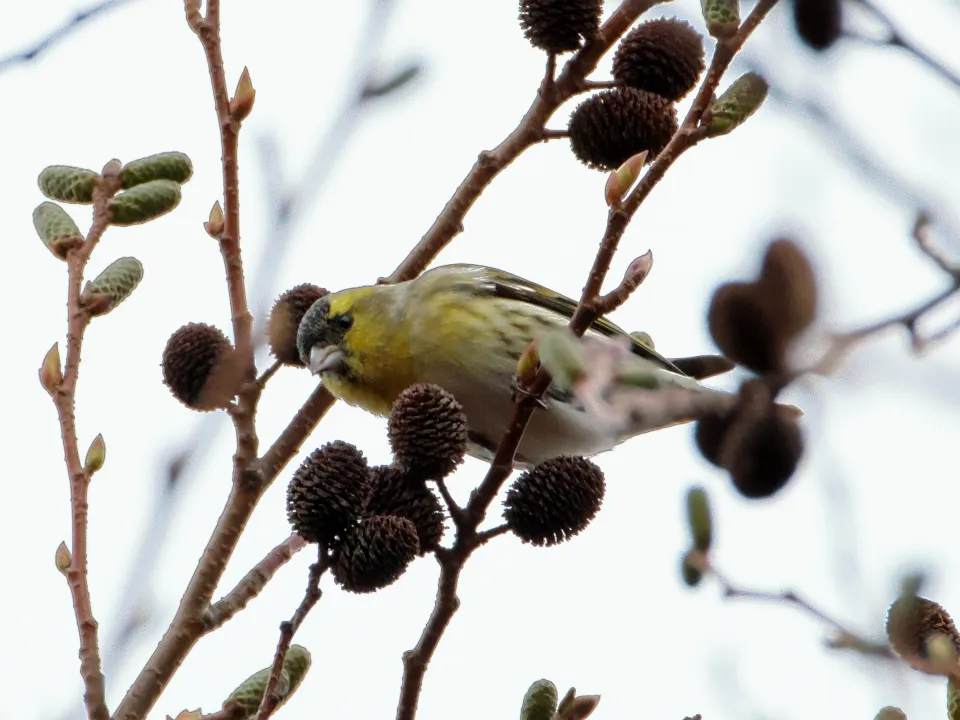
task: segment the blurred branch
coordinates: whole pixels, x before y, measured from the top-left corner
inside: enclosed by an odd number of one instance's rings
[[[359,118],[372,102],[384,99],[418,77],[421,67],[414,63],[398,70],[384,80],[378,77],[377,69],[383,43],[398,0],[371,0],[371,6],[355,57],[349,66],[354,68],[354,76],[349,95],[340,107],[331,125],[310,154],[306,169],[297,181],[288,184],[283,177],[278,147],[271,137],[260,140],[260,158],[263,176],[267,178],[268,203],[271,217],[267,237],[258,263],[257,290],[253,304],[256,317],[260,319],[258,344],[263,342],[264,323],[276,286],[276,279],[304,211],[316,205],[319,196],[350,139],[360,126]]]
[[[544,77],[535,99],[516,128],[493,150],[481,152],[478,159],[426,233],[389,277],[381,278],[381,282],[394,283],[414,278],[421,273],[463,228],[463,220],[483,191],[498,174],[530,147],[548,138],[545,125],[562,104],[574,96],[591,89],[587,76],[595,70],[600,60],[607,51],[644,11],[665,0],[623,0],[602,26],[598,35],[589,41],[567,61],[560,75],[556,77],[556,56],[548,55]]]
[[[838,649],[850,649],[865,655],[875,656],[890,660],[897,659],[886,642],[871,641],[852,631],[839,621],[810,603],[793,591],[767,592],[735,585],[716,569],[707,555],[694,550],[686,557],[688,562],[706,575],[712,575],[719,583],[726,599],[750,599],[759,601],[791,605],[834,629],[836,635],[826,641],[828,647]]]
[[[310,566],[307,588],[300,604],[290,621],[284,621],[280,627],[280,638],[269,678],[255,720],[266,720],[277,708],[281,700],[281,695],[278,691],[285,658],[294,636],[310,611],[320,599],[322,594],[319,585],[322,575],[330,566],[331,556],[323,545],[318,545],[318,560]]]
[[[56,44],[75,32],[90,21],[104,15],[107,11],[115,9],[130,2],[130,0],[106,0],[81,11],[76,12],[73,17],[25,50],[0,58],[0,73],[16,65],[29,63]]]
[[[938,224],[942,225],[955,245],[960,247],[960,229],[953,216],[952,207],[931,197],[926,190],[913,186],[895,171],[881,163],[876,152],[866,146],[836,114],[831,108],[814,98],[796,93],[773,79],[784,74],[772,71],[764,62],[746,52],[739,58],[748,69],[762,75],[769,83],[769,97],[782,105],[801,119],[808,121],[820,132],[821,136],[843,155],[850,164],[860,170],[864,179],[872,183],[884,194],[911,209],[923,208],[937,218]]]
[[[919,249],[936,264],[950,278],[950,285],[926,301],[911,309],[857,329],[833,335],[830,345],[823,357],[812,366],[799,371],[820,374],[830,374],[849,351],[862,342],[892,328],[903,327],[909,334],[914,352],[920,352],[930,345],[943,339],[960,327],[960,319],[931,335],[924,336],[919,326],[921,320],[930,312],[960,293],[960,266],[951,263],[930,243],[928,219],[922,214],[917,218],[912,235]]]
[[[845,32],[846,37],[872,45],[899,48],[911,55],[942,78],[960,90],[960,75],[947,67],[924,50],[915,45],[904,36],[890,17],[871,0],[853,0],[858,4],[863,7],[881,23],[887,33],[885,37],[877,38],[855,32]]]

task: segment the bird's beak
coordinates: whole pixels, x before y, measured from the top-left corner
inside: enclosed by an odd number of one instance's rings
[[[342,366],[345,357],[343,351],[335,345],[318,345],[313,346],[310,351],[308,367],[311,373],[315,375],[334,370]]]

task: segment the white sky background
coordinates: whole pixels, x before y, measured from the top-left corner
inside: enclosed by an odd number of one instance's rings
[[[860,349],[841,375],[790,397],[805,409],[810,451],[797,478],[771,502],[746,502],[693,449],[690,427],[648,435],[598,459],[609,480],[603,512],[583,535],[557,548],[535,549],[503,537],[474,555],[461,579],[462,606],[431,665],[419,707],[422,719],[515,717],[525,688],[540,677],[604,697],[596,717],[677,719],[699,712],[708,720],[870,718],[883,704],[901,705],[913,719],[943,716],[943,684],[822,648],[825,628],[790,608],[722,600],[711,582],[692,592],[680,583],[677,560],[687,543],[681,500],[690,482],[704,482],[717,506],[716,561],[738,583],[774,590],[790,587],[859,630],[878,633],[902,571],[920,566],[934,572],[927,593],[960,613],[960,580],[952,571],[955,521],[956,366],[960,342],[948,342],[921,361],[911,357],[901,336]],[[167,336],[187,321],[230,325],[220,254],[200,226],[221,190],[217,130],[201,45],[185,24],[179,1],[139,0],[96,21],[34,62],[0,74],[6,272],[0,295],[7,341],[0,371],[6,380],[5,496],[0,515],[5,591],[0,639],[8,660],[0,677],[0,718],[59,718],[80,698],[76,632],[67,586],[52,562],[57,543],[69,537],[68,493],[54,408],[35,377],[44,352],[64,334],[65,269],[36,240],[30,212],[42,199],[34,180],[44,165],[61,163],[92,167],[171,149],[188,152],[197,169],[176,212],[144,227],[111,229],[92,259],[91,274],[121,255],[135,254],[147,268],[134,297],[88,331],[78,397],[81,450],[102,431],[109,457],[90,488],[90,582],[103,637],[111,635],[134,550],[141,541],[165,459],[191,436],[199,417],[176,402],[161,383],[159,361]],[[707,142],[682,159],[650,197],[627,233],[612,276],[649,247],[655,254],[654,273],[615,319],[630,329],[646,329],[668,355],[709,352],[704,312],[715,284],[756,270],[761,247],[775,232],[791,227],[818,263],[826,323],[843,328],[908,307],[938,290],[943,281],[908,238],[913,211],[880,195],[809,125],[771,103],[730,137]],[[514,2],[480,3],[399,0],[384,54],[385,68],[417,57],[428,67],[422,80],[366,112],[318,202],[303,211],[291,251],[281,260],[274,294],[305,280],[333,288],[369,283],[392,270],[432,221],[481,150],[494,147],[515,125],[535,94],[544,58],[521,37]],[[223,31],[229,84],[249,65],[257,92],[256,110],[243,127],[241,155],[243,255],[252,265],[268,232],[267,193],[256,142],[269,134],[279,142],[284,173],[296,178],[350,86],[351,62],[369,3],[260,3],[223,1]],[[852,45],[818,58],[798,45],[782,8],[749,44],[788,84],[825,97],[888,166],[949,204],[960,192],[960,148],[954,140],[960,94],[898,52]],[[603,175],[582,168],[562,140],[533,148],[489,187],[440,261],[490,263],[577,297],[604,225]],[[385,718],[395,713],[403,651],[413,646],[434,601],[437,564],[426,558],[391,587],[372,596],[348,596],[324,578],[324,596],[296,638],[313,652],[313,670],[280,717]],[[237,683],[272,660],[278,625],[300,602],[311,555],[303,551],[233,622],[199,643],[151,714],[159,718],[190,706],[213,712]],[[232,431],[224,428],[179,505],[152,579],[151,618],[121,674],[108,678],[108,702],[113,709],[166,626],[228,492]],[[908,32],[958,68],[960,8],[947,0],[886,3]],[[227,589],[286,534],[285,485],[296,460],[268,492],[245,533],[220,589]],[[0,55],[20,50],[84,5],[58,0],[33,4],[0,0]],[[357,444],[377,463],[389,460],[383,421],[338,404],[306,444],[305,451],[337,437]],[[266,449],[314,385],[307,372],[285,369],[270,383],[257,420]],[[464,499],[485,468],[471,460],[449,484]],[[689,0],[650,13],[697,12]],[[89,222],[88,208],[71,207],[81,228]],[[552,123],[563,127],[571,104]]]

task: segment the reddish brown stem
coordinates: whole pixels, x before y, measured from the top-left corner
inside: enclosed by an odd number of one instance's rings
[[[120,187],[118,167],[112,162],[106,167],[94,191],[94,216],[92,225],[82,245],[68,254],[68,319],[67,348],[63,377],[53,396],[58,415],[66,467],[70,483],[72,522],[71,562],[66,574],[73,602],[79,637],[80,672],[84,683],[84,701],[89,720],[108,720],[109,714],[105,700],[105,682],[99,648],[98,625],[93,613],[88,582],[88,556],[87,545],[89,477],[81,460],[76,427],[75,402],[84,333],[92,317],[80,303],[85,265],[110,222],[109,200]]]
[[[294,636],[310,611],[320,599],[322,594],[319,585],[322,576],[329,567],[331,558],[324,546],[320,545],[318,549],[318,561],[310,566],[307,586],[303,599],[291,619],[282,623],[280,627],[280,637],[266,688],[256,716],[256,720],[267,720],[280,704],[282,697],[278,690],[285,658]]]
[[[595,304],[595,310],[598,315],[604,315],[614,311],[623,305],[637,288],[643,283],[652,268],[652,253],[649,252],[634,262],[646,261],[637,272],[629,272],[614,290],[598,298]]]
[[[435,553],[441,568],[435,604],[416,646],[403,654],[404,676],[397,711],[397,720],[411,720],[415,717],[423,680],[428,666],[446,629],[460,606],[460,600],[457,593],[460,572],[468,554],[461,559],[457,542],[452,550],[439,550]]]
[[[205,633],[211,632],[224,624],[245,607],[249,601],[258,596],[277,571],[305,546],[305,542],[299,535],[293,534],[282,543],[273,548],[257,565],[253,567],[235,587],[221,599],[212,604],[205,616]]]
[[[263,456],[260,462],[260,468],[264,483],[268,485],[273,481],[299,449],[328,410],[332,407],[336,400],[325,387],[319,385],[306,400],[291,421]]]

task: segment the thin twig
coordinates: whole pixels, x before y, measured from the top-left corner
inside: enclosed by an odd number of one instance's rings
[[[110,223],[111,213],[108,202],[120,187],[119,164],[111,161],[104,169],[94,191],[94,213],[92,225],[82,245],[68,253],[68,318],[67,349],[63,378],[52,394],[59,421],[66,465],[70,482],[72,522],[71,562],[66,574],[72,597],[79,636],[80,670],[84,685],[84,702],[89,720],[108,720],[109,714],[105,699],[105,684],[99,648],[98,625],[93,613],[88,582],[87,532],[88,528],[88,486],[90,478],[81,460],[76,427],[75,402],[84,333],[91,320],[90,312],[82,306],[81,295],[85,267],[93,251]]]
[[[551,85],[549,64],[537,98],[516,130],[496,149],[483,155],[425,236],[386,282],[395,282],[416,276],[462,228],[462,220],[480,191],[501,170],[538,137],[555,108],[557,98],[566,99],[585,88],[586,77],[609,47],[627,30],[639,14],[655,2],[625,2],[608,19],[597,38],[589,43],[569,61],[558,79]],[[403,655],[404,669],[396,720],[414,720],[426,668],[460,603],[457,593],[459,574],[482,536],[476,532],[494,498],[512,471],[515,456],[526,426],[551,378],[541,369],[520,393],[485,478],[472,493],[465,512],[471,524],[459,529],[453,548],[436,552],[441,569],[435,606],[416,646]],[[596,304],[614,253],[630,218],[677,157],[704,137],[699,125],[726,68],[752,32],[778,0],[760,0],[734,37],[719,43],[707,76],[683,125],[620,208],[611,209],[606,230],[576,312],[569,326],[581,335],[596,317]]]
[[[55,45],[91,21],[103,15],[110,10],[116,9],[129,2],[129,0],[105,0],[84,10],[76,12],[71,18],[26,49],[0,59],[0,73],[16,65],[32,62]]]
[[[485,544],[491,540],[504,534],[510,531],[510,525],[505,523],[477,533],[475,540],[478,546]]]
[[[331,557],[322,543],[318,548],[318,561],[310,566],[307,586],[303,599],[291,619],[280,624],[280,636],[272,668],[264,694],[256,716],[256,720],[266,720],[277,708],[282,698],[278,688],[282,674],[284,661],[294,636],[310,611],[320,599],[322,594],[319,585],[322,576],[329,567]]]
[[[293,534],[275,547],[255,566],[243,578],[234,588],[222,598],[211,605],[204,618],[205,625],[204,632],[209,633],[226,623],[252,600],[259,595],[278,570],[307,544],[298,534]]]
[[[834,334],[824,355],[814,364],[797,371],[794,376],[807,373],[825,375],[832,373],[851,350],[864,341],[892,328],[903,327],[909,335],[913,352],[920,352],[933,343],[938,342],[960,328],[960,319],[928,337],[922,334],[919,326],[922,319],[929,313],[960,293],[960,267],[948,259],[930,242],[928,222],[922,213],[915,224],[912,234],[918,248],[950,278],[950,285],[926,301],[910,309],[854,330]]]
[[[881,193],[910,209],[923,208],[938,219],[938,223],[949,236],[954,244],[960,243],[960,227],[953,215],[952,206],[931,194],[929,190],[912,184],[896,169],[883,163],[882,159],[858,137],[855,127],[847,124],[836,111],[812,95],[800,93],[777,81],[782,74],[758,57],[747,51],[738,54],[738,61],[748,69],[762,75],[769,83],[768,101],[779,103],[798,119],[811,125],[819,134],[825,146],[830,146],[844,158],[846,162],[859,170],[862,177],[877,188]]]
[[[446,629],[462,603],[457,594],[460,572],[467,557],[460,558],[459,537],[452,550],[438,550],[435,554],[441,567],[436,600],[430,616],[415,647],[403,654],[403,678],[400,697],[396,716],[397,720],[414,720],[423,679],[430,661]]]
[[[262,390],[277,371],[282,367],[283,363],[278,360],[274,362],[257,378],[256,383],[260,390]]]
[[[465,514],[463,509],[455,500],[449,490],[443,478],[436,478],[435,483],[441,496],[445,503],[456,528],[459,531],[468,525],[469,521]]]
[[[868,44],[892,47],[901,49],[911,55],[942,78],[960,89],[960,76],[928,53],[911,42],[904,36],[890,17],[870,0],[855,0],[872,14],[884,26],[887,32],[887,37],[878,39],[857,33],[847,33],[848,37]]]
[[[626,303],[632,294],[644,281],[652,269],[653,258],[652,252],[650,250],[632,263],[620,284],[612,291],[598,298],[594,306],[598,315],[602,316],[614,311]]]
[[[706,555],[695,551],[690,553],[687,560],[702,572],[713,576],[721,586],[725,599],[750,599],[765,602],[781,603],[791,605],[829,626],[835,631],[836,635],[827,641],[829,647],[855,650],[861,653],[880,657],[895,661],[895,656],[886,643],[870,641],[852,630],[829,614],[813,605],[791,590],[772,592],[758,590],[735,585],[718,571]]]

